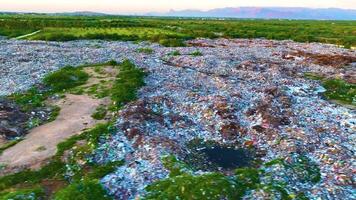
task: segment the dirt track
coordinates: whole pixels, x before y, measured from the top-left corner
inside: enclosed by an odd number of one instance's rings
[[[19,170],[17,169],[25,168],[38,169],[43,163],[44,161],[56,154],[56,148],[57,144],[74,135],[79,133],[83,130],[94,126],[98,122],[91,117],[91,115],[100,104],[102,100],[94,99],[88,96],[82,95],[74,95],[68,94],[65,98],[56,103],[62,108],[58,117],[55,121],[33,129],[25,138],[25,139],[13,147],[6,150],[0,157],[0,161],[1,165],[5,166],[5,170],[1,173],[12,171],[14,169]]]

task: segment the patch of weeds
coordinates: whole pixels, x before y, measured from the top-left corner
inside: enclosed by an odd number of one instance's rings
[[[348,104],[356,105],[356,84],[350,84],[340,79],[329,79],[324,81],[323,80],[322,86],[327,90],[324,94],[324,96],[328,99],[333,100],[337,100],[342,102]]]
[[[99,165],[95,164],[92,168],[93,168],[86,176],[87,178],[92,179],[98,179],[102,178],[108,174],[109,174],[115,171],[118,167],[123,165],[125,163],[122,161],[114,161],[116,162],[111,162],[103,165]]]
[[[341,103],[347,104],[356,105],[356,84],[347,83],[347,82],[341,79],[325,79],[324,77],[314,73],[308,72],[304,73],[304,75],[306,78],[314,80],[321,81],[322,86],[327,90],[324,94],[325,97],[330,100],[336,100]]]
[[[18,138],[20,139],[16,139],[8,142],[0,147],[0,155],[7,149],[15,145],[23,140],[23,138]]]
[[[38,188],[27,189],[23,189],[11,190],[5,191],[0,193],[0,200],[26,200],[41,199],[43,198],[45,194],[44,190],[40,187],[36,187]]]
[[[97,179],[85,179],[83,180],[78,182],[74,182],[65,188],[57,192],[54,197],[55,200],[71,200],[74,198],[77,200],[109,200],[113,199],[111,198],[107,195],[105,190]]]
[[[171,39],[162,39],[158,41],[158,43],[166,47],[185,47],[186,45],[186,44],[183,39],[169,38]]]
[[[69,91],[71,94],[80,95],[84,94],[85,90],[82,88],[80,87],[76,87],[74,88]]]
[[[96,109],[95,113],[92,114],[92,118],[97,119],[95,120],[100,120],[104,119],[107,113],[107,108],[106,110],[105,106],[100,106]]]
[[[63,180],[66,169],[66,164],[62,161],[62,157],[65,151],[70,149],[80,140],[87,140],[88,144],[90,144],[93,149],[97,147],[100,137],[109,134],[113,129],[111,124],[99,124],[94,128],[79,135],[76,135],[61,143],[57,144],[57,152],[56,154],[47,165],[43,166],[40,170],[36,171],[26,170],[13,174],[1,177],[0,178],[0,191],[21,183],[33,184],[37,184],[41,181],[45,179],[56,179]]]
[[[147,54],[153,54],[154,50],[150,48],[139,48],[137,51],[137,52]]]
[[[190,55],[195,57],[202,56],[204,55],[199,51],[197,51],[199,50],[195,51],[191,53],[190,54]]]
[[[47,93],[42,92],[36,88],[34,87],[24,92],[18,93],[16,93],[8,97],[9,99],[14,101],[25,111],[29,111],[35,109],[33,108],[43,107],[44,105],[44,101],[47,99],[48,95]]]
[[[144,78],[145,74],[142,70],[138,68],[132,63],[128,60],[125,60],[119,67],[120,72],[117,77],[112,88],[111,93],[111,98],[114,103],[119,107],[124,105],[124,104],[134,100],[137,98],[136,95],[137,89],[143,86],[144,86]]]
[[[44,84],[49,87],[54,91],[52,92],[61,92],[65,90],[70,89],[75,87],[86,83],[89,77],[89,75],[80,68],[76,68],[69,66],[68,66],[59,70],[48,75],[44,78]]]
[[[168,54],[171,56],[180,56],[181,55],[180,51],[176,50],[174,51],[173,51],[170,53]]]
[[[297,172],[298,181],[302,183],[305,181],[315,183],[319,181],[319,174],[318,170],[314,170],[316,166],[309,160],[305,156],[293,153],[291,162],[286,162],[285,159],[277,159],[264,164],[260,167],[249,167],[236,169],[234,175],[228,176],[218,172],[210,172],[197,175],[188,168],[186,164],[172,156],[164,157],[163,162],[165,168],[169,170],[170,174],[169,178],[159,180],[146,187],[147,195],[142,199],[211,199],[215,200],[226,199],[242,199],[252,194],[254,190],[263,190],[267,195],[273,199],[284,199],[288,200],[297,199],[308,199],[305,193],[295,190],[292,184],[290,186],[288,181],[284,182],[284,178],[275,178],[279,176],[294,176]],[[307,178],[304,176],[298,176],[301,171],[311,177]],[[288,173],[279,172],[284,169]],[[253,195],[247,197],[253,199]],[[274,169],[276,166],[278,170]],[[280,166],[285,168],[280,168]]]
[[[51,112],[49,117],[48,122],[52,122],[53,121],[57,118],[60,112],[60,107],[58,106],[51,106]]]

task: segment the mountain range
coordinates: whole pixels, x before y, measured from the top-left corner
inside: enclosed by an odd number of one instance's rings
[[[251,18],[274,19],[299,19],[334,20],[356,20],[356,10],[349,9],[329,8],[313,8],[291,7],[230,7],[226,8],[219,8],[206,11],[196,10],[182,10],[178,11],[174,10],[164,13],[147,13],[151,16],[192,17],[203,17],[226,18]]]
[[[133,14],[131,15],[148,16],[178,17],[195,17],[206,18],[210,17],[215,18],[236,18],[259,19],[290,19],[309,20],[307,19],[316,20],[356,20],[356,9],[325,8],[314,8],[292,7],[228,7],[226,8],[219,8],[206,11],[198,10],[171,10],[167,12],[154,12],[139,14]],[[120,13],[116,14],[109,14],[96,12],[86,11],[79,11],[77,12],[49,13],[47,14],[51,15],[76,16],[95,16],[120,15]],[[20,14],[17,12],[0,12],[0,14]],[[22,14],[37,14],[35,13],[19,13]]]

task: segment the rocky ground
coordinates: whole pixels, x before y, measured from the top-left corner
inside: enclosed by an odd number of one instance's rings
[[[172,154],[182,160],[187,160],[192,152],[188,146],[193,140],[214,141],[222,145],[229,144],[237,144],[241,147],[254,147],[257,156],[264,162],[279,158],[292,160],[294,154],[303,155],[317,164],[320,169],[321,179],[318,183],[302,182],[292,175],[286,180],[293,190],[305,193],[311,199],[341,199],[356,198],[353,188],[355,179],[355,152],[356,113],[353,106],[347,107],[327,101],[321,94],[325,90],[318,81],[305,78],[304,72],[314,72],[323,77],[340,78],[355,84],[356,52],[329,45],[317,44],[305,44],[288,41],[248,40],[208,40],[202,39],[189,42],[190,47],[168,48],[143,43],[137,44],[124,42],[80,41],[61,43],[0,40],[0,96],[26,89],[39,82],[44,75],[63,66],[105,62],[112,59],[119,61],[128,58],[147,71],[146,84],[140,91],[138,100],[127,105],[120,111],[120,116],[116,122],[117,132],[103,140],[95,156],[95,160],[102,163],[125,159],[125,164],[114,173],[108,175],[100,181],[108,191],[119,199],[132,199],[145,193],[145,187],[155,181],[167,177],[168,173],[161,161],[162,156]],[[245,198],[252,199],[269,199],[264,193],[256,190],[249,193]],[[154,50],[152,54],[139,53],[138,48],[148,47]],[[225,174],[230,173],[223,167],[217,168]],[[199,173],[217,169],[203,168]],[[174,51],[180,51],[174,55],[169,55]]]

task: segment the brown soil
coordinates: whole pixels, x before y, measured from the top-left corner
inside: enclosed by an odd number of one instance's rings
[[[95,99],[85,95],[74,95],[68,94],[64,99],[60,100],[57,104],[61,109],[60,113],[57,119],[54,121],[31,130],[24,140],[20,142],[16,145],[4,151],[0,158],[0,163],[4,165],[6,169],[3,171],[11,171],[15,169],[22,169],[24,168],[37,169],[41,167],[44,161],[55,155],[57,144],[72,136],[81,132],[86,129],[93,127],[98,122],[91,117],[95,110],[101,103],[101,100]]]
[[[305,57],[305,60],[309,61],[315,64],[328,66],[332,66],[338,68],[342,67],[351,63],[356,62],[356,57],[354,57],[347,55],[342,55],[322,54],[314,54],[302,51],[298,51],[296,52],[290,53],[290,55],[295,56],[302,57],[300,56]]]
[[[33,129],[25,136],[24,140],[4,151],[2,155],[0,155],[0,165],[4,166],[0,173],[0,175],[12,173],[26,169],[30,169],[34,170],[38,169],[46,163],[51,157],[55,155],[57,148],[57,144],[74,135],[79,134],[84,130],[94,127],[99,121],[92,118],[91,116],[99,105],[108,105],[111,101],[107,98],[99,99],[86,95],[65,94],[66,97],[56,102],[47,102],[50,104],[59,106],[61,109],[59,115],[56,120]],[[94,68],[85,68],[85,70],[91,77],[86,84],[81,87],[86,88],[97,84],[101,84],[100,80],[111,81],[117,74],[117,70],[110,66],[102,68],[102,73],[95,72]]]

